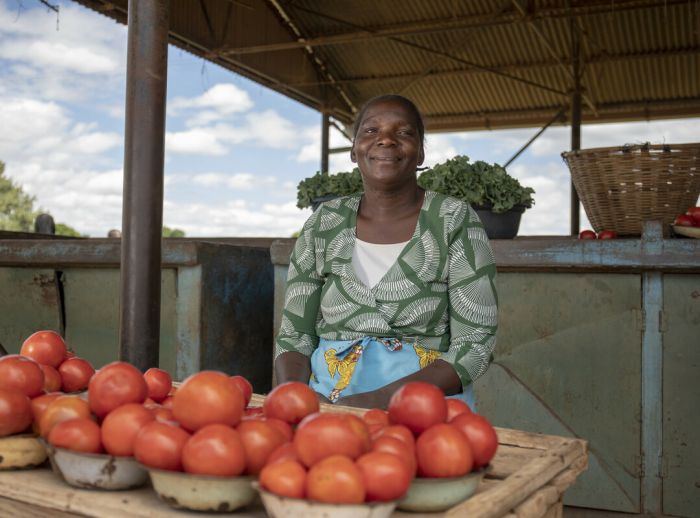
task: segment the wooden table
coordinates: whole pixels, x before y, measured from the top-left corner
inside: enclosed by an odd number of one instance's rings
[[[583,440],[529,433],[515,430],[497,428],[499,447],[490,469],[474,496],[444,513],[426,514],[395,512],[393,516],[407,518],[445,517],[496,518],[560,518],[563,512],[562,495],[587,466],[587,442]],[[148,487],[135,490],[112,492],[72,488],[65,483],[47,467],[32,470],[0,472],[0,516],[10,518],[86,516],[100,518],[156,518],[177,516],[201,517],[204,513],[179,511],[175,512]],[[267,516],[260,506],[233,513],[216,514],[223,517],[260,518]],[[339,411],[340,407],[324,405],[323,411]],[[254,396],[253,405],[262,401],[262,397]],[[359,414],[365,410],[341,408]]]

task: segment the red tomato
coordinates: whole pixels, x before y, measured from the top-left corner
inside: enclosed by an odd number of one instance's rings
[[[247,407],[244,412],[245,417],[246,416],[264,416],[263,408],[261,407]]]
[[[361,443],[362,453],[370,452],[371,447],[371,440],[369,430],[363,419],[356,415],[347,413],[339,414],[346,422],[356,436],[357,436]]]
[[[287,382],[279,385],[272,390],[266,398],[263,406],[264,414],[269,417],[274,417],[285,421],[293,425],[297,424],[308,415],[318,412],[320,407],[318,398],[313,390],[306,384],[299,382]]]
[[[21,355],[7,355],[0,358],[0,389],[11,389],[18,390],[24,393],[27,397],[32,398],[39,395],[43,392],[44,376],[40,366],[35,360]]]
[[[446,422],[450,422],[456,415],[463,413],[472,413],[470,407],[463,401],[458,399],[450,398],[446,398],[447,406],[448,410]]]
[[[157,406],[149,408],[155,419],[159,421],[169,423],[176,423],[173,413],[171,408],[167,408],[162,406]]]
[[[29,336],[24,342],[21,347],[20,354],[24,356],[29,357],[41,364],[50,366],[56,368],[63,362],[67,349],[63,339],[58,333],[48,330],[46,331],[38,331]]]
[[[246,407],[247,407],[251,399],[253,392],[253,388],[251,383],[244,377],[239,375],[234,375],[236,376],[231,376],[231,380],[238,386],[244,396],[245,402]]]
[[[686,211],[686,215],[690,216],[693,218],[695,226],[700,226],[700,206],[693,206],[695,207],[691,207]]]
[[[447,405],[443,392],[435,385],[423,382],[411,382],[405,384],[392,395],[388,407],[389,418],[392,423],[405,425],[417,436],[432,425],[446,422],[447,414]]]
[[[298,457],[295,450],[292,442],[286,442],[279,446],[268,456],[267,463],[268,464],[279,462],[286,460],[290,460],[299,461]]]
[[[60,422],[76,418],[91,418],[91,415],[88,403],[79,397],[75,396],[59,396],[48,403],[39,420],[39,432],[41,436],[46,438],[54,426]]]
[[[244,417],[244,420],[258,420],[263,421],[269,424],[277,429],[282,435],[286,441],[292,441],[294,432],[290,424],[286,422],[276,418],[265,417],[264,415],[259,415],[257,416],[252,416]]]
[[[173,404],[173,397],[175,396],[170,395],[164,399],[161,403],[161,404],[164,408],[168,408],[171,409]]]
[[[390,425],[389,417],[387,412],[381,409],[374,408],[376,409],[371,409],[365,412],[362,417],[366,424],[371,435],[378,430],[385,427]]]
[[[168,372],[157,368],[150,368],[143,374],[148,388],[148,397],[157,402],[161,402],[168,396],[172,386],[172,378]]]
[[[397,456],[404,462],[408,471],[413,478],[417,472],[417,464],[414,449],[398,438],[390,436],[382,436],[375,440],[372,446],[372,451],[389,453]]]
[[[102,452],[102,448],[100,436],[100,427],[95,422],[88,418],[74,418],[56,424],[51,430],[48,436],[48,442],[57,447],[85,453],[98,453]]]
[[[366,501],[388,501],[401,498],[407,492],[414,475],[407,467],[405,462],[396,455],[380,451],[373,451],[360,457],[356,462],[362,473],[366,492]]]
[[[304,466],[310,467],[322,460],[333,455],[344,455],[354,460],[366,451],[362,440],[342,415],[330,413],[315,413],[303,419],[296,429],[293,442],[297,455]]]
[[[91,364],[86,360],[78,357],[74,357],[64,361],[58,368],[62,382],[62,387],[64,392],[76,392],[83,391],[87,388],[92,377],[96,373]]]
[[[192,375],[185,380],[173,397],[173,404],[172,409],[175,418],[183,427],[191,431],[195,431],[209,424],[220,424],[235,426],[240,422],[245,405],[242,393],[226,374],[214,371],[202,371]]]
[[[101,428],[101,439],[105,449],[110,454],[116,456],[133,456],[134,445],[135,439],[139,431],[147,424],[154,420],[154,414],[150,410],[139,404],[135,403],[130,403],[121,406],[113,410],[104,418]]]
[[[473,464],[472,452],[467,437],[454,426],[446,423],[441,423],[433,426],[421,434],[416,441],[416,455],[419,476],[428,477],[456,477],[464,475],[471,471]]]
[[[587,229],[582,231],[581,231],[579,235],[579,239],[586,240],[592,240],[597,239],[597,235],[596,234],[593,230]]]
[[[51,392],[36,397],[31,400],[31,405],[34,423],[34,431],[38,433],[39,422],[42,416],[44,411],[51,402],[57,398],[62,396],[65,394],[58,392]]]
[[[139,430],[134,443],[134,457],[141,463],[152,468],[177,471],[182,471],[182,453],[184,446],[190,437],[190,434],[178,426],[157,421],[152,421]]]
[[[244,447],[246,463],[246,473],[254,475],[258,475],[267,461],[270,454],[280,446],[286,442],[285,436],[273,425],[267,422],[260,420],[244,420],[238,425],[237,430]]]
[[[393,437],[403,442],[412,452],[415,451],[415,438],[409,429],[403,425],[391,425],[381,429],[374,434],[372,438],[375,442],[381,437],[387,436],[388,437]]]
[[[185,472],[205,475],[234,476],[240,475],[246,469],[246,454],[239,432],[229,426],[221,424],[210,424],[201,428],[191,436],[184,446],[182,453],[182,461]]]
[[[494,428],[487,419],[480,415],[476,414],[462,414],[454,418],[450,423],[466,435],[470,443],[474,459],[474,468],[476,469],[488,464],[495,454],[498,446],[498,440],[496,432]]]
[[[349,458],[343,455],[332,455],[315,464],[307,473],[305,494],[309,499],[328,503],[343,504],[359,504],[364,502],[366,493],[362,473],[357,465]]]
[[[306,471],[300,463],[294,460],[285,460],[275,463],[266,465],[260,473],[259,482],[263,488],[277,495],[292,498],[303,498],[305,493]]]
[[[598,239],[603,240],[612,239],[616,239],[618,234],[614,231],[610,230],[604,230],[599,233],[598,234]]]
[[[0,388],[0,437],[6,436],[22,432],[29,427],[33,419],[32,407],[29,399],[23,392],[13,389],[6,389]]]
[[[43,373],[44,377],[44,383],[43,387],[45,392],[49,393],[53,392],[60,391],[62,386],[62,381],[60,373],[53,367],[49,365],[40,364],[40,367]]]
[[[117,361],[104,366],[91,377],[88,387],[88,400],[91,410],[98,418],[102,418],[115,408],[128,403],[141,403],[147,398],[148,388],[141,372],[134,366],[125,362]]]
[[[71,358],[76,357],[76,355],[73,351],[69,350],[67,350],[64,356],[64,361]]]
[[[696,225],[695,220],[691,215],[685,214],[681,214],[676,217],[674,221],[674,225],[681,226],[687,226],[691,227]]]

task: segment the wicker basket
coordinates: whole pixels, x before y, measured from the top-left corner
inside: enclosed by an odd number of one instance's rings
[[[574,184],[589,220],[596,232],[606,229],[615,231],[620,235],[641,235],[643,222],[649,220],[660,220],[664,224],[670,224],[678,214],[695,205],[700,194],[700,143],[687,144],[645,145],[630,145],[621,147],[595,148],[562,153],[562,157],[569,167]]]

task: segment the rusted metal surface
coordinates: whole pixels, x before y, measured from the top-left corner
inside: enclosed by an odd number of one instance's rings
[[[663,381],[662,394],[663,428],[663,456],[659,462],[659,479],[663,486],[662,498],[663,512],[669,515],[688,517],[697,517],[700,509],[700,414],[698,410],[700,393],[700,275],[665,275],[663,281],[663,312],[660,316],[659,324],[663,339],[662,356]]]
[[[168,0],[154,0],[146,2],[130,0],[128,14],[128,35],[123,213],[122,230],[120,310],[120,357],[143,370],[158,365],[158,357],[160,318],[160,274],[164,170],[165,110],[167,78],[168,16],[169,4]]]
[[[248,377],[258,392],[266,392],[270,387],[272,367],[270,346],[273,326],[273,271],[268,248],[246,244],[241,246],[183,239],[165,239],[164,244],[164,263],[161,281],[160,365],[181,379],[200,369],[215,369]],[[0,290],[5,296],[0,299],[0,342],[11,352],[18,352],[22,340],[36,329],[58,329],[59,323],[54,273],[59,264],[65,276],[67,338],[76,351],[95,362],[96,366],[118,359],[118,325],[119,248],[113,240],[90,240],[77,242],[35,241],[0,241]]]

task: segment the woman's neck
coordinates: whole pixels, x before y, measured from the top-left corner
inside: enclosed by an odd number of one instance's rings
[[[360,203],[359,213],[362,217],[376,222],[387,221],[389,222],[399,220],[408,216],[415,215],[419,212],[423,202],[424,191],[416,185],[394,191],[374,190],[370,188],[365,190]]]

